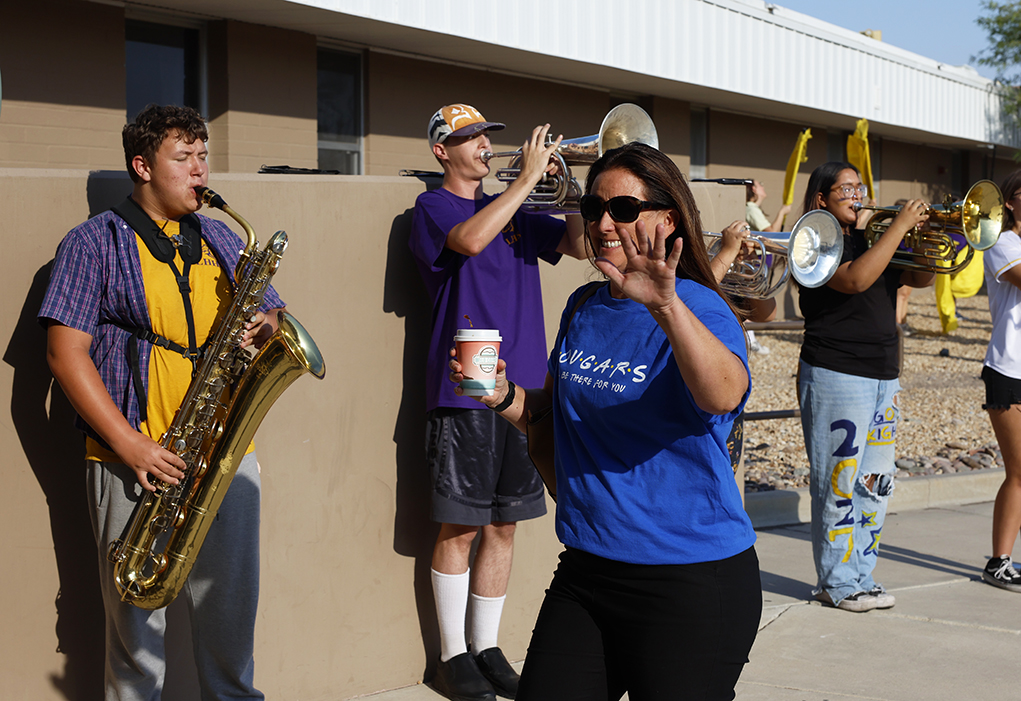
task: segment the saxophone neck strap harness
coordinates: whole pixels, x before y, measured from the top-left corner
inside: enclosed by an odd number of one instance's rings
[[[130,196],[111,210],[119,216],[137,233],[155,259],[168,265],[174,273],[181,295],[187,325],[189,346],[185,347],[157,334],[150,328],[135,327],[115,321],[108,321],[131,334],[127,346],[127,353],[132,372],[134,386],[139,405],[139,413],[142,421],[147,420],[147,398],[141,374],[139,359],[139,342],[144,341],[180,354],[192,362],[193,376],[209,342],[198,347],[190,291],[189,277],[191,266],[201,260],[201,226],[197,216],[190,214],[180,219],[180,233],[173,241]],[[183,271],[176,268],[175,257],[179,250],[183,263]]]

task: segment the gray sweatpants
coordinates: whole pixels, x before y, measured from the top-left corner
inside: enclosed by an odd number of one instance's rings
[[[254,629],[258,604],[259,569],[260,479],[254,451],[243,459],[180,596],[188,602],[193,647],[203,701],[218,699],[263,700],[263,694],[254,688]],[[164,646],[165,610],[147,611],[121,601],[115,586],[113,565],[105,558],[111,542],[123,536],[142,491],[133,471],[121,463],[87,461],[90,510],[99,549],[99,570],[106,614],[106,701],[160,701],[166,667]]]

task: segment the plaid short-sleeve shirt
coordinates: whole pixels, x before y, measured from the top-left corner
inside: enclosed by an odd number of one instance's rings
[[[151,324],[147,307],[135,233],[125,221],[110,210],[90,219],[69,232],[58,247],[44,301],[37,316],[44,326],[53,321],[92,335],[90,354],[110,395],[130,424],[137,430],[140,425],[139,404],[131,378],[131,368],[128,358],[128,344],[135,342],[130,333],[116,325],[149,329]],[[233,283],[233,273],[244,245],[236,234],[221,222],[199,215],[202,236]],[[145,391],[148,392],[148,370],[151,345],[144,341],[139,344],[139,359]],[[267,291],[261,309],[265,311],[285,305],[271,286]],[[101,439],[79,416],[75,425],[94,438]]]

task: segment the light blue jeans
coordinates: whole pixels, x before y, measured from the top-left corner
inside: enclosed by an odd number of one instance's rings
[[[260,477],[254,451],[243,458],[180,596],[188,602],[194,654],[203,701],[231,698],[253,701],[265,698],[253,685],[254,664],[253,653],[259,586]],[[166,626],[165,608],[149,612],[121,601],[113,581],[114,569],[106,557],[110,543],[124,534],[142,490],[132,470],[122,463],[87,461],[90,507],[99,549],[100,579],[106,615],[106,701],[159,701],[164,684],[166,668],[164,637]]]
[[[889,498],[894,488],[896,423],[899,415],[897,397],[900,387],[898,380],[877,380],[815,367],[800,361],[799,397],[802,424],[810,466],[813,553],[818,581],[815,594],[826,590],[834,604],[859,591],[868,591],[877,585],[872,575],[877,560],[880,540]]]

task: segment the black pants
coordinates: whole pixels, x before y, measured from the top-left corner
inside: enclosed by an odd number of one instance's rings
[[[560,555],[560,562],[539,613],[524,666],[516,701],[615,701],[628,691],[631,701],[730,700],[758,629],[762,603],[758,562],[754,547],[726,560],[685,565],[637,565],[612,561],[570,548]]]

